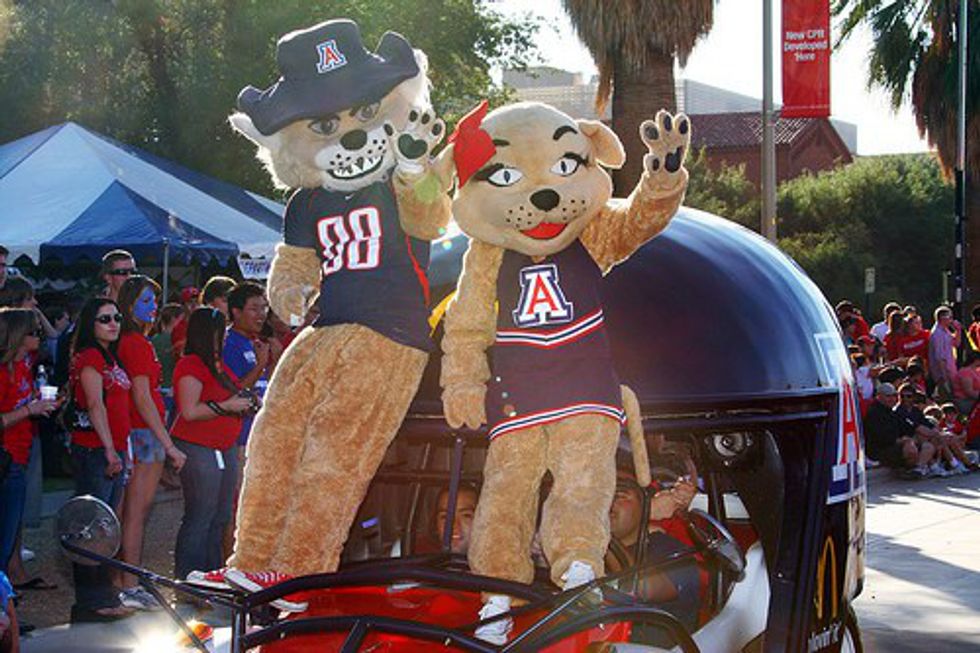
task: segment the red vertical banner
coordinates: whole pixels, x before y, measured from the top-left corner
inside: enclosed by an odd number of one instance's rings
[[[781,113],[782,117],[828,117],[830,113],[830,61],[831,57],[829,0],[782,0],[782,85],[783,105]]]

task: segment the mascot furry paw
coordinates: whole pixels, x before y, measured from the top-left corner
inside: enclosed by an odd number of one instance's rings
[[[279,362],[252,430],[239,506],[236,548],[228,563],[242,572],[272,571],[293,575],[335,571],[356,510],[417,389],[429,350],[427,266],[430,240],[442,233],[450,217],[450,200],[435,180],[428,155],[444,134],[444,124],[429,109],[425,57],[398,34],[386,33],[374,54],[364,47],[356,23],[335,19],[285,36],[278,43],[279,80],[264,92],[248,86],[241,92],[231,126],[259,145],[259,155],[279,185],[299,189],[290,197],[284,220],[284,236],[272,264],[268,289],[270,304],[277,314],[294,323],[306,313],[310,299],[318,290],[319,319],[296,338]]]
[[[643,439],[635,397],[618,383],[604,326],[599,284],[603,275],[664,228],[682,201],[688,178],[683,162],[690,140],[690,121],[662,111],[641,126],[640,135],[648,147],[643,176],[628,200],[611,201],[611,177],[599,166],[620,167],[624,160],[623,146],[613,132],[599,122],[574,120],[547,104],[521,103],[501,108],[480,119],[485,106],[463,121],[442,157],[453,156],[460,182],[452,209],[461,229],[471,238],[455,298],[447,310],[442,373],[444,411],[449,425],[475,428],[488,421],[491,441],[484,473],[484,484],[475,518],[468,562],[476,573],[527,583],[534,577],[529,552],[535,529],[540,482],[547,470],[555,481],[543,509],[540,531],[553,582],[567,589],[590,581],[603,572],[603,559],[610,536],[608,514],[615,488],[615,454],[624,408],[634,416],[631,437],[639,444]],[[506,619],[478,628],[478,636],[501,643],[507,635]],[[509,609],[508,597],[488,596],[481,617],[496,616]]]

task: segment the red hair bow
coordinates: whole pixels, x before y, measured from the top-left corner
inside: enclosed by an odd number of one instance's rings
[[[459,121],[453,134],[449,137],[448,142],[454,144],[453,158],[459,180],[459,185],[463,186],[475,172],[481,168],[496,152],[496,148],[489,133],[482,129],[481,125],[488,109],[488,101],[484,100]]]

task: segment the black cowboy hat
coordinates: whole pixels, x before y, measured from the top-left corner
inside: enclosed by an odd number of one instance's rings
[[[309,28],[292,32],[282,37],[277,43],[277,63],[281,76],[271,87],[261,91],[252,86],[245,87],[239,94],[237,103],[240,110],[249,116],[260,133],[268,135],[299,119],[312,119],[337,113],[342,110],[378,101],[401,82],[418,74],[419,69],[411,46],[403,36],[393,32],[384,33],[375,53],[371,53],[364,47],[357,24],[347,18],[324,22]]]

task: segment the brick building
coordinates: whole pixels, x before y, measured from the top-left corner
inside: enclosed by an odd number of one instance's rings
[[[747,178],[758,186],[760,182],[762,129],[759,99],[725,90],[692,80],[678,78],[675,82],[677,109],[690,115],[694,127],[692,147],[704,148],[709,165],[717,165],[723,162],[733,165],[745,164]],[[780,118],[776,125],[777,180],[781,182],[796,177],[806,170],[814,172],[851,162],[856,149],[857,130],[855,125],[834,119]],[[595,119],[594,100],[597,83],[595,79],[587,80],[580,74],[552,68],[541,67],[524,72],[504,71],[503,84],[513,87],[520,100],[547,102],[575,118]],[[611,120],[610,102],[600,119],[607,123]]]

